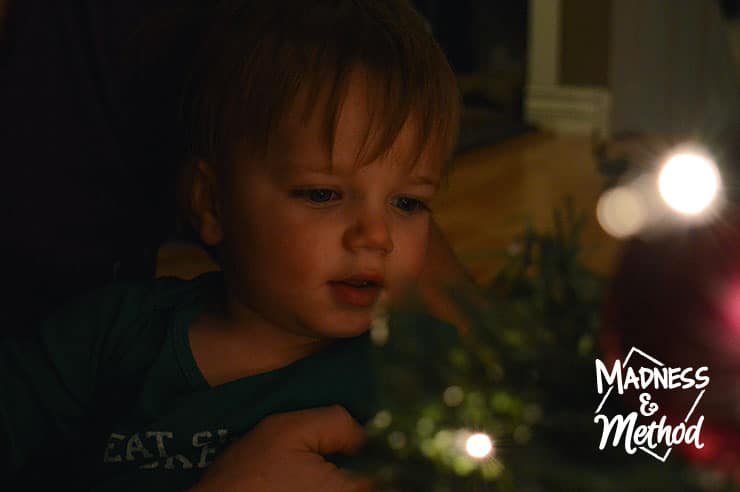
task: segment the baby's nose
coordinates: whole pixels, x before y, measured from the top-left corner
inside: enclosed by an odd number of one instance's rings
[[[366,212],[361,215],[350,228],[345,235],[345,246],[349,249],[355,251],[363,249],[378,251],[383,255],[387,255],[391,253],[394,247],[392,239],[390,226],[386,217],[381,213],[374,213]]]

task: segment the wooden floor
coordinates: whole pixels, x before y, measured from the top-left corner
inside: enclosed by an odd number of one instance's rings
[[[496,146],[475,151],[460,157],[455,163],[456,169],[435,213],[437,220],[457,254],[477,280],[484,282],[491,278],[502,264],[500,253],[506,250],[529,219],[538,228],[551,229],[554,208],[564,206],[567,197],[571,197],[577,211],[586,213],[587,225],[584,235],[584,261],[591,267],[605,273],[611,270],[619,244],[603,232],[596,220],[595,209],[604,181],[597,171],[588,137],[567,137],[538,133],[531,133]]]
[[[600,272],[608,273],[612,268],[619,244],[604,233],[596,223],[595,206],[603,184],[591,154],[590,138],[554,136],[542,133],[531,133],[494,146],[474,151],[461,156],[455,160],[448,187],[433,204],[436,219],[460,259],[478,281],[484,285],[502,265],[501,255],[521,230],[527,218],[538,227],[551,228],[553,208],[563,206],[566,196],[571,196],[577,210],[586,212],[588,222],[584,235],[585,263]],[[173,275],[188,278],[216,267],[204,254],[192,246],[179,243],[169,243],[160,250],[158,269],[158,275]]]

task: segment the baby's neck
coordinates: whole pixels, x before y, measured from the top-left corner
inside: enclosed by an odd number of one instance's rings
[[[259,319],[255,319],[250,323],[243,319],[236,321],[224,316],[223,311],[205,310],[191,325],[188,332],[192,352],[196,362],[204,376],[211,386],[215,386],[246,377],[278,369],[326,348],[333,341],[328,339],[319,339],[290,332],[271,325]]]

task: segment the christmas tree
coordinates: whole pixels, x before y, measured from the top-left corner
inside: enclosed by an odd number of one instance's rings
[[[460,338],[452,327],[420,310],[394,311],[374,324],[372,331],[381,389],[380,411],[369,425],[370,438],[364,462],[381,491],[595,491],[740,491],[728,475],[692,464],[676,453],[663,464],[642,453],[629,455],[621,448],[598,449],[602,426],[594,424],[594,411],[600,399],[595,390],[594,358],[601,357],[599,340],[607,279],[586,268],[581,261],[584,218],[569,205],[554,213],[554,229],[545,233],[528,226],[508,251],[508,263],[484,290],[491,306],[484,311],[468,303],[469,314],[475,321],[472,331]],[[614,397],[609,404],[618,412],[625,403]]]

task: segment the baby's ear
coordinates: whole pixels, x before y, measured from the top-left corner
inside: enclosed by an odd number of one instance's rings
[[[223,239],[222,217],[220,205],[220,190],[218,184],[218,176],[213,166],[203,160],[198,160],[193,165],[189,198],[191,215],[194,227],[203,242],[209,246],[217,246]]]

